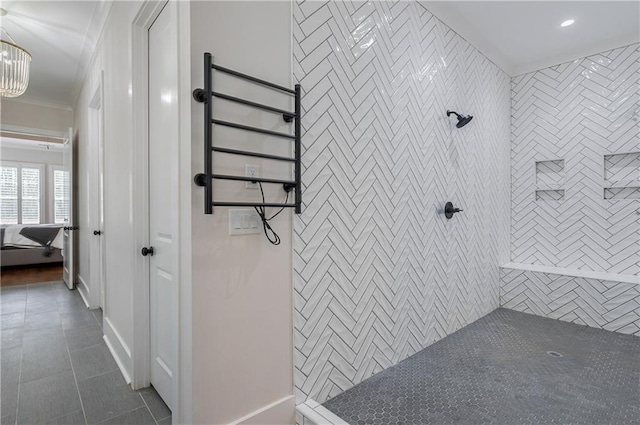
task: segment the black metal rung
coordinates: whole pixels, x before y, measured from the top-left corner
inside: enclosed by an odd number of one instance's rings
[[[282,161],[291,162],[295,163],[296,162],[295,158],[274,155],[248,151],[244,151],[238,150],[219,147],[214,147],[212,147],[212,151],[223,153],[232,154],[262,158]]]
[[[295,91],[283,86],[278,85],[264,80],[251,76],[220,66],[212,64],[212,68],[215,70],[226,73],[230,75],[250,81],[268,87],[287,93],[294,95],[296,95]]]
[[[244,99],[220,93],[213,91],[212,95],[218,98],[242,104],[248,106],[279,114],[281,114],[286,117],[296,118],[295,113],[293,112],[258,103]]]
[[[230,122],[215,119],[211,119],[212,123],[233,128],[264,134],[276,137],[286,138],[288,139],[295,140],[297,136],[284,133],[277,132],[269,130],[258,128]]]
[[[262,207],[291,208],[295,208],[297,204],[279,203],[250,203],[228,202],[213,202],[212,204],[213,206],[232,207]]]
[[[296,187],[297,185],[295,181],[288,180],[274,179],[257,177],[237,176],[216,174],[212,174],[212,179],[231,180],[238,181],[253,182],[270,183],[287,185],[291,186]]]
[[[301,122],[302,113],[301,102],[301,86],[298,84],[292,89],[213,64],[213,56],[207,52],[204,56],[204,87],[193,90],[193,98],[204,105],[204,172],[194,175],[194,183],[204,188],[204,214],[213,214],[213,206],[266,207],[294,208],[296,214],[300,214],[302,210],[301,149],[301,137],[302,133]],[[285,180],[256,177],[236,176],[217,174],[213,174],[213,162],[214,152],[240,155],[289,162],[293,163],[295,180]],[[292,140],[294,144],[294,158],[289,157],[213,146],[212,136],[214,124]],[[278,203],[264,203],[213,202],[213,193],[214,179],[263,183],[282,184],[282,189],[288,194],[293,192],[296,201],[290,204]],[[213,91],[213,70],[218,71],[294,96],[294,111],[288,111],[237,97]],[[285,122],[294,124],[293,135],[221,120],[214,119],[213,109],[214,97],[257,108],[282,115]]]

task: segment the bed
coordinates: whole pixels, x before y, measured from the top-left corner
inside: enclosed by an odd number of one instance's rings
[[[1,243],[0,260],[1,267],[42,264],[58,263],[63,261],[62,251],[63,245],[63,233],[61,225],[43,224],[38,225],[5,225],[0,228],[0,239]]]

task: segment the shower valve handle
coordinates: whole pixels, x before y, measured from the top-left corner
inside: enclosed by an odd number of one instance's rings
[[[444,213],[445,211],[445,216],[447,219],[451,219],[453,217],[454,213],[462,212],[463,210],[459,208],[455,208],[452,203],[453,202],[447,202],[445,205]]]

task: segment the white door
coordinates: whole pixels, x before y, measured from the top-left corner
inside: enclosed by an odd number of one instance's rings
[[[67,137],[64,142],[63,153],[63,167],[65,172],[63,196],[63,199],[54,201],[60,204],[54,206],[64,215],[63,244],[63,280],[69,289],[74,289],[74,278],[75,274],[73,256],[74,251],[73,234],[74,225],[73,208],[73,129],[69,128]]]
[[[178,107],[177,103],[178,85],[176,2],[168,2],[149,30],[149,159],[149,240],[154,254],[148,256],[150,271],[150,334],[151,382],[169,407],[173,409],[176,393],[174,389],[177,359],[178,289],[178,220]]]
[[[91,157],[90,185],[91,189],[89,195],[91,228],[87,231],[92,232],[89,255],[90,281],[90,300],[91,308],[101,307],[104,311],[104,254],[105,250],[104,219],[104,178],[103,155],[104,147],[102,109],[102,85],[101,83],[89,105],[89,110],[91,145],[90,153]]]

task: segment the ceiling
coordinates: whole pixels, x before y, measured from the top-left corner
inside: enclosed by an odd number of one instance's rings
[[[421,0],[423,5],[508,73],[513,76],[550,66],[606,50],[640,41],[640,1],[435,1]],[[9,14],[1,19],[0,24],[8,31],[17,43],[29,51],[33,57],[29,88],[19,101],[55,105],[69,108],[73,107],[89,62],[111,5],[111,0],[79,1],[44,1],[2,0],[2,6]],[[570,18],[576,20],[572,26],[561,28],[559,23]]]
[[[422,4],[432,13],[454,30],[511,76],[515,76],[640,41],[640,1],[614,1],[610,0],[592,1],[432,1],[422,0]],[[575,19],[574,25],[563,28],[559,25],[567,19]]]
[[[25,94],[15,100],[71,108],[76,100],[86,70],[110,7],[111,1],[44,1],[2,0],[2,7],[9,13],[1,19],[0,25],[7,30],[16,43],[31,53],[32,59],[29,85]]]

